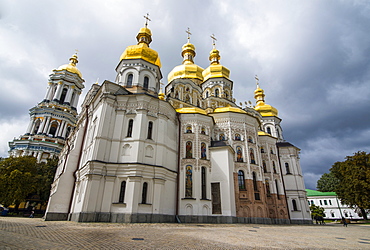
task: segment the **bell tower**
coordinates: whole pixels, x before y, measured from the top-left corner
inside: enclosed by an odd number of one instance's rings
[[[84,81],[81,73],[76,66],[78,62],[78,58],[75,53],[70,59],[69,64],[62,65],[58,69],[54,69],[49,78],[48,86],[44,100],[43,100],[34,107],[30,109],[30,121],[25,134],[9,142],[9,154],[14,157],[29,155],[37,157],[38,161],[44,161],[48,158],[58,155],[63,147],[68,136],[74,128],[77,118],[77,110],[78,100],[84,86]]]

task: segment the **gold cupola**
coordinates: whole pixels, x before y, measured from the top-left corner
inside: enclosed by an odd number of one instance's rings
[[[152,35],[151,30],[148,28],[146,23],[145,27],[141,28],[136,37],[138,44],[136,45],[128,46],[122,54],[120,58],[120,61],[126,59],[142,59],[159,67],[161,67],[161,64],[159,56],[157,52],[149,47],[150,42],[151,43],[152,39]]]
[[[221,58],[219,51],[215,48],[215,43],[213,43],[213,48],[210,53],[209,59],[211,63],[209,67],[204,70],[202,74],[205,82],[207,80],[210,78],[214,78],[221,77],[229,79],[230,71],[230,70],[220,64],[219,62]]]
[[[56,71],[60,71],[65,70],[69,72],[77,74],[82,80],[82,74],[78,68],[76,66],[77,62],[78,64],[78,59],[77,54],[75,54],[68,60],[70,60],[69,64],[65,64],[60,66]]]
[[[194,45],[190,43],[190,38],[188,35],[188,42],[182,46],[182,52],[181,54],[183,58],[183,61],[181,65],[175,67],[168,75],[168,83],[175,79],[182,78],[191,78],[203,81],[203,77],[202,73],[204,69],[199,66],[195,64],[193,60],[196,55],[195,49]],[[187,31],[190,36],[191,32]]]
[[[254,92],[254,97],[256,100],[256,106],[253,108],[257,111],[263,116],[265,117],[268,116],[278,116],[278,110],[270,105],[266,104],[264,98],[265,97],[264,90],[259,87],[258,79],[256,76],[257,83],[257,87],[255,91]]]

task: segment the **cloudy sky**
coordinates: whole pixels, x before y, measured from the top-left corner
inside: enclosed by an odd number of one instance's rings
[[[151,20],[149,26],[153,34],[152,48],[158,51],[162,62],[163,83],[167,83],[167,75],[173,67],[181,63],[181,47],[186,41],[186,30],[189,26],[192,32],[191,41],[197,48],[196,63],[204,68],[209,65],[208,56],[212,46],[211,34],[215,34],[222,64],[231,70],[231,78],[234,82],[234,96],[238,103],[253,99],[255,84],[254,75],[259,75],[260,85],[265,91],[267,103],[279,109],[285,139],[301,149],[301,162],[307,188],[315,189],[317,179],[330,168],[333,163],[360,150],[370,152],[370,1],[335,0],[309,1],[258,1],[236,0],[198,1],[194,0],[182,1],[166,0],[136,1],[116,0],[62,0],[58,1],[42,0],[26,1],[0,0],[0,156],[7,157],[8,141],[25,133],[29,121],[28,110],[42,100],[45,94],[49,74],[57,67],[68,62],[69,57],[78,49],[79,62],[78,66],[85,80],[85,94],[94,81],[115,80],[115,68],[125,47],[136,43],[136,34],[144,24],[143,15],[149,12]]]

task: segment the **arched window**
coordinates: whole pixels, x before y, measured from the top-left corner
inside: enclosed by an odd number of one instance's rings
[[[289,165],[290,164],[286,163],[285,162],[286,174],[291,174],[290,171]]]
[[[144,204],[148,203],[147,202],[147,198],[148,184],[149,183],[145,182],[143,184],[142,195],[142,199],[141,203]]]
[[[201,134],[205,135],[206,134],[205,129],[203,126],[201,129]]]
[[[256,164],[254,153],[254,151],[251,147],[250,150],[250,158],[251,164]]]
[[[210,97],[209,96],[209,92],[207,90],[206,92],[206,98]]]
[[[237,146],[236,149],[237,158],[237,162],[243,162],[242,148],[239,146]]]
[[[50,127],[49,132],[48,134],[54,137],[56,135],[57,127],[58,129],[58,124],[55,120],[54,122],[52,122]]]
[[[144,82],[143,87],[144,89],[148,89],[149,85],[149,79],[146,75],[144,78]]]
[[[191,165],[187,165],[186,167],[186,171],[185,190],[185,197],[188,198],[192,198],[192,185],[193,187],[192,178],[192,167]]]
[[[187,94],[185,98],[185,102],[190,104],[191,102],[190,95]]]
[[[265,160],[263,160],[262,163],[264,173],[267,173],[267,168]]]
[[[229,95],[227,91],[225,91],[225,98],[228,99],[229,97]]]
[[[187,142],[186,143],[186,158],[193,158],[192,151],[192,143],[193,142],[189,141]]]
[[[225,141],[226,140],[225,135],[226,134],[221,133],[219,136],[219,140],[221,141]]]
[[[264,148],[265,147],[261,147],[261,153],[265,153]]]
[[[277,198],[280,199],[279,193],[279,189],[278,182],[275,178],[275,184],[276,188]]]
[[[271,128],[269,127],[267,127],[267,133],[271,135]]]
[[[275,167],[275,162],[274,161],[272,162],[273,168],[274,173],[277,173],[276,166]]]
[[[253,179],[253,185],[254,191],[258,191],[257,178],[256,173],[254,172],[252,173]]]
[[[248,137],[248,142],[253,143],[253,140],[251,136]]]
[[[130,119],[128,124],[127,137],[132,137],[133,123],[133,119]]]
[[[201,159],[207,159],[206,151],[207,149],[206,150],[206,145],[203,141],[201,144]]]
[[[62,104],[64,103],[68,89],[66,88],[65,87],[62,91],[59,103]]]
[[[274,152],[272,148],[270,148],[270,153],[273,154],[274,154]]]
[[[119,203],[124,203],[124,199],[126,186],[126,181],[122,181],[121,184],[119,198]]]
[[[219,97],[219,89],[215,89],[215,97]]]
[[[186,128],[186,133],[192,133],[192,126],[190,125],[189,124]]]
[[[127,77],[126,87],[130,88],[131,87],[132,87],[133,78],[133,74],[129,74]]]
[[[246,190],[245,182],[245,178],[244,173],[242,170],[239,170],[238,173],[238,180],[239,190],[244,190],[242,191]]]
[[[203,167],[201,169],[201,185],[202,199],[207,199],[206,186],[206,169],[207,168]]]
[[[292,199],[292,203],[293,209],[294,211],[298,211],[297,204],[295,199]]]
[[[236,141],[240,141],[241,139],[241,135],[237,133],[235,135],[235,139]]]
[[[152,139],[152,133],[153,127],[153,123],[151,120],[148,124],[148,128],[147,139]]]
[[[40,119],[37,119],[36,123],[35,121],[35,125],[34,129],[33,134],[37,134],[37,132],[39,128],[41,123]]]

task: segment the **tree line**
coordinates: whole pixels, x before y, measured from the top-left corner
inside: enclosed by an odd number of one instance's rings
[[[37,162],[37,158],[30,156],[22,156],[20,157],[12,157],[0,159],[0,204],[6,207],[13,205],[15,206],[15,210],[17,210],[20,203],[26,201],[27,197],[34,195],[38,195],[40,203],[44,204],[48,201],[51,185],[53,181],[59,158],[55,157],[47,160],[47,162]]]
[[[367,217],[367,213],[370,209],[370,154],[363,151],[359,151],[350,156],[345,157],[346,160],[341,162],[337,162],[333,164],[328,173],[323,174],[317,182],[317,190],[323,192],[335,192],[342,203],[354,208],[361,210],[361,215],[366,221]]]

